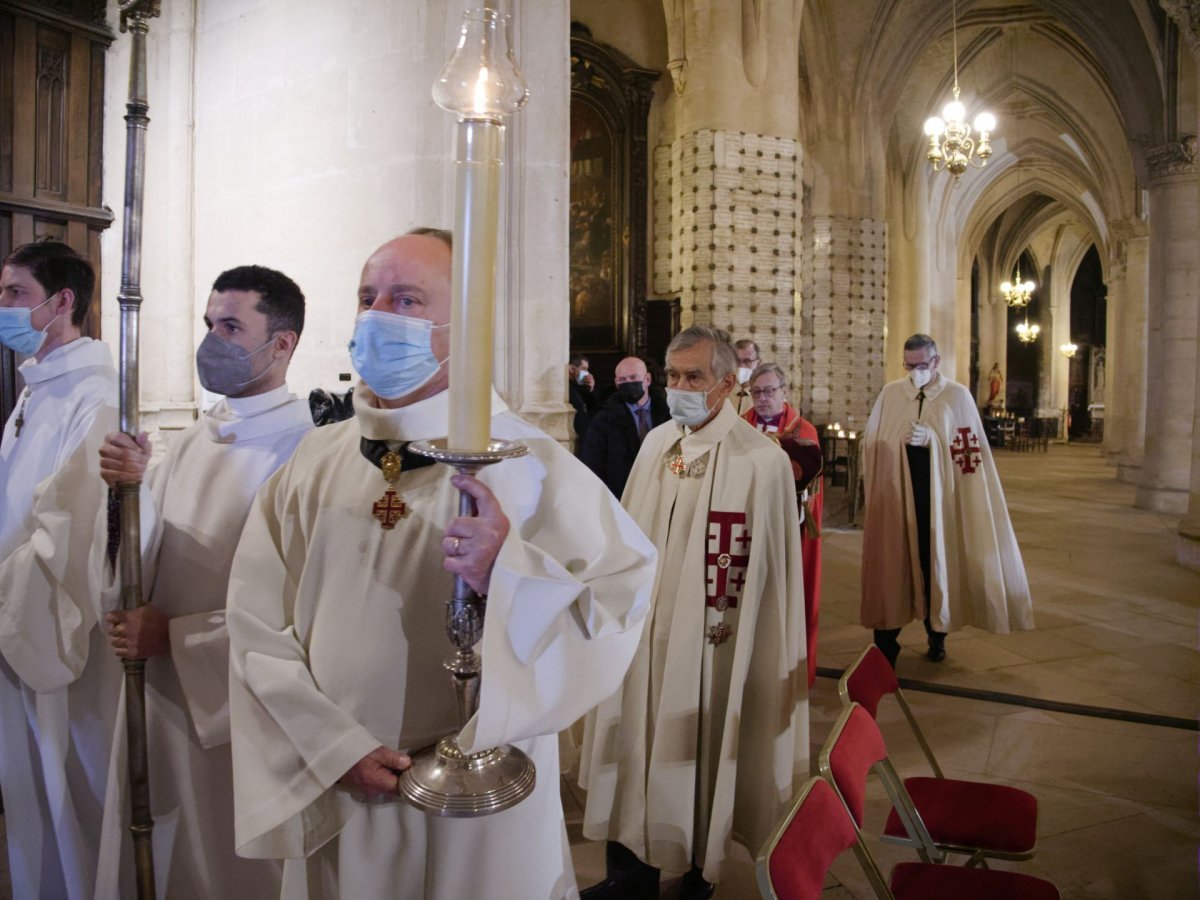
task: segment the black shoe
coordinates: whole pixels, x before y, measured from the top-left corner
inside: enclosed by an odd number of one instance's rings
[[[658,900],[659,895],[657,869],[652,883],[640,873],[624,872],[582,890],[580,896],[581,900]]]
[[[713,897],[715,890],[715,885],[703,879],[700,868],[693,866],[683,877],[679,894],[679,900],[709,900]]]
[[[629,849],[618,842],[608,841],[606,845],[606,879],[582,891],[580,895],[581,900],[658,900],[660,870],[643,862]]]
[[[928,650],[926,655],[929,660],[933,662],[942,662],[946,657],[946,653],[944,645],[945,641],[945,636],[943,633],[933,632],[929,634],[928,643]]]

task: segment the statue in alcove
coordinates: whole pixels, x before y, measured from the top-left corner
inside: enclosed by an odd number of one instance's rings
[[[988,375],[989,387],[989,395],[986,406],[990,409],[994,409],[1002,403],[1001,395],[1004,379],[997,361],[993,366]]]

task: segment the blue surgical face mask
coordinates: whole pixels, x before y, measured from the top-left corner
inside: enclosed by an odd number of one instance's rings
[[[34,329],[31,321],[32,313],[51,302],[57,294],[57,292],[33,309],[20,307],[0,308],[0,342],[14,351],[27,356],[33,356],[40,350],[46,340],[48,328],[58,316],[53,317],[44,330]]]
[[[432,329],[449,327],[445,325],[434,326],[429,320],[369,309],[358,316],[349,348],[354,368],[377,396],[384,399],[397,399],[411,394],[431,381],[442,365],[431,350]]]
[[[672,419],[681,425],[694,428],[704,423],[712,411],[707,405],[708,392],[683,390],[667,388],[667,402]]]

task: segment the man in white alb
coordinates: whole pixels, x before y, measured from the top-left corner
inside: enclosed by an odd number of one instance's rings
[[[199,380],[204,389],[224,397],[195,424],[172,439],[164,459],[152,468],[142,485],[143,583],[148,603],[135,611],[109,612],[110,642],[118,657],[145,658],[147,722],[153,816],[155,820],[155,874],[161,885],[160,896],[175,898],[258,898],[279,893],[280,867],[274,861],[246,860],[236,856],[232,832],[233,802],[228,703],[229,644],[225,621],[225,600],[234,551],[256,492],[313,427],[308,404],[287,391],[287,370],[304,325],[305,302],[299,287],[283,273],[252,264],[225,271],[214,282],[204,317],[208,332],[195,354]],[[128,832],[128,794],[125,729],[115,733],[96,895],[117,897],[119,883],[131,884],[132,854]],[[144,433],[138,441],[120,432],[109,434],[100,452],[102,477],[110,484],[141,481],[151,452]]]
[[[617,688],[637,645],[653,579],[655,551],[600,481],[553,440],[508,412],[497,394],[491,395],[493,437],[524,442],[531,452],[467,478],[408,452],[407,442],[447,435],[451,238],[447,232],[421,229],[386,243],[369,258],[362,272],[351,358],[362,380],[354,391],[355,418],[314,431],[258,494],[234,560],[228,605],[237,846],[244,856],[284,858],[284,898],[556,900],[576,894],[559,794],[556,734]],[[439,818],[397,798],[398,775],[409,765],[408,753],[459,729],[455,697],[443,660],[452,653],[444,632],[445,603],[456,573],[487,599],[480,706],[458,739],[466,752],[515,741],[538,765],[534,794],[506,811],[476,819]],[[474,496],[480,515],[455,518],[459,487]],[[389,451],[404,458],[399,475],[381,462]]]
[[[118,426],[118,385],[108,346],[81,335],[96,278],[89,264],[64,243],[42,242],[18,247],[4,260],[0,275],[0,342],[26,358],[18,370],[26,384],[0,440],[0,659],[0,786],[6,810],[8,855],[14,897],[88,898],[92,895],[109,750],[122,668],[106,649],[99,618],[99,553],[93,553],[93,537],[103,521],[106,491],[98,475],[97,450],[105,434]]]

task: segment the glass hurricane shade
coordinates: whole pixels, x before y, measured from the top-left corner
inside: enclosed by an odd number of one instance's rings
[[[433,86],[433,98],[439,107],[464,119],[481,119],[497,121],[515,113],[528,99],[528,88],[512,54],[508,39],[507,17],[495,10],[483,8],[464,11],[459,43]]]

